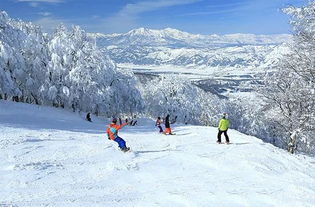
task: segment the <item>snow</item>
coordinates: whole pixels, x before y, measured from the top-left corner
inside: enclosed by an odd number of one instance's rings
[[[238,34],[216,35],[208,35],[192,34],[174,29],[168,28],[161,30],[156,30],[144,28],[139,28],[123,34],[107,35],[100,36],[92,33],[88,33],[89,37],[96,38],[96,44],[104,50],[102,51],[117,63],[118,68],[127,71],[131,71],[142,78],[167,76],[176,74],[179,79],[189,79],[195,83],[201,80],[208,80],[216,83],[214,87],[220,87],[220,91],[218,95],[233,99],[241,99],[248,97],[255,97],[253,90],[261,82],[267,71],[271,72],[279,60],[289,52],[288,45],[292,40],[292,35],[285,34],[271,35]],[[203,89],[214,93],[213,84],[208,87]],[[221,84],[222,79],[229,80]],[[243,79],[250,76],[253,78]]]
[[[108,121],[92,117],[94,122],[90,123],[84,120],[85,114],[76,114],[60,109],[2,101],[0,101],[0,176],[0,206],[167,206],[287,206],[315,206],[315,158],[303,155],[292,155],[254,137],[245,135],[233,130],[228,131],[232,145],[219,145],[215,143],[217,129],[212,127],[185,125],[174,125],[175,136],[167,136],[158,134],[153,120],[143,119],[138,120],[139,126],[122,128],[119,135],[124,138],[133,151],[126,154],[118,150],[115,142],[108,140],[104,132]]]
[[[144,28],[135,29],[123,34],[116,34],[112,35],[108,34],[99,35],[101,34],[88,33],[87,35],[95,41],[98,46],[103,49],[104,53],[110,56],[116,63],[120,64],[127,63],[142,66],[148,65],[165,66],[170,65],[175,66],[198,68],[202,67],[210,71],[215,67],[219,67],[223,68],[228,67],[238,70],[240,68],[253,68],[262,67],[267,68],[279,59],[282,54],[281,52],[285,46],[283,44],[292,41],[292,35],[287,34],[269,35],[239,34],[217,35],[216,34],[210,35],[192,34],[174,29],[168,28],[161,30],[156,30]]]
[[[139,29],[134,29],[126,33],[118,34],[110,34],[92,33],[88,33],[89,36],[93,38],[98,38],[102,39],[107,42],[108,41],[112,42],[112,44],[119,44],[128,42],[130,44],[138,45],[136,44],[147,45],[147,44],[154,45],[167,45],[171,43],[177,43],[187,45],[193,45],[201,47],[207,47],[215,45],[249,45],[251,44],[256,45],[279,44],[283,43],[285,41],[289,40],[293,37],[288,34],[264,35],[247,34],[243,34],[239,33],[235,34],[219,35],[215,34],[205,35],[197,34],[193,34],[171,28],[167,28],[159,30],[144,28],[137,28]],[[135,44],[134,40],[138,43]],[[147,40],[152,40],[152,42]]]

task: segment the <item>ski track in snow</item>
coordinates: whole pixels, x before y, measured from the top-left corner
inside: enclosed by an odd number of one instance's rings
[[[233,130],[229,131],[232,144],[228,145],[219,145],[215,143],[217,129],[212,127],[174,125],[175,136],[167,136],[158,134],[153,121],[145,120],[139,120],[140,126],[122,128],[119,135],[126,140],[132,151],[125,153],[118,150],[115,142],[109,141],[104,132],[106,128],[107,121],[98,119],[91,123],[84,121],[79,115],[59,109],[0,101],[0,176],[0,206],[159,206],[243,206],[315,206],[315,159],[304,155],[291,155],[284,151],[253,137],[245,135]]]

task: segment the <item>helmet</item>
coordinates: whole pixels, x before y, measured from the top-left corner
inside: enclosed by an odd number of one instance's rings
[[[117,118],[113,118],[112,121],[113,123],[117,123]]]

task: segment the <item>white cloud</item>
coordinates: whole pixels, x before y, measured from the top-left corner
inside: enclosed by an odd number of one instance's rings
[[[32,7],[38,7],[40,3],[52,3],[56,4],[57,3],[62,3],[66,1],[64,0],[14,0],[17,2],[26,2]]]
[[[155,1],[144,1],[132,4],[128,4],[119,11],[117,15],[123,16],[136,15],[140,14],[141,13],[149,11],[153,11],[161,8],[174,6],[188,4],[189,4],[201,1],[199,0],[159,0]]]
[[[211,4],[208,6],[204,8],[205,9],[201,11],[186,13],[178,16],[198,16],[207,15],[226,14],[239,14],[241,15],[245,13],[259,11],[271,11],[277,9],[282,8],[285,2],[285,0],[275,0],[271,1],[259,0],[243,0],[245,1],[223,4]]]
[[[142,13],[143,13],[156,10],[163,8],[175,6],[195,3],[200,1],[202,0],[159,0],[151,1],[153,0],[149,1],[142,1],[135,3],[125,5],[120,11],[113,16],[110,17],[104,20],[103,23],[102,27],[109,32],[119,32],[129,30],[133,28],[138,27],[137,22],[138,16]]]
[[[38,7],[39,5],[39,3],[35,2],[31,2],[28,4],[32,7]]]
[[[43,3],[41,2],[48,3],[61,3],[65,1],[63,0],[15,0],[18,2],[32,2],[37,3],[35,2],[39,3]]]
[[[92,17],[90,18],[94,19],[98,19],[102,18],[98,15],[92,15]]]
[[[233,8],[242,6],[246,5],[246,1],[242,1],[240,2],[224,3],[220,4],[216,3],[212,3],[205,7],[208,8],[214,9],[229,8]]]
[[[48,17],[46,16],[51,16],[51,13],[49,12],[39,12],[38,14],[42,16]]]
[[[193,12],[180,15],[177,16],[195,16],[210,15],[224,14],[228,13],[230,14],[236,11],[239,11],[236,9],[220,9],[222,10],[209,11]]]

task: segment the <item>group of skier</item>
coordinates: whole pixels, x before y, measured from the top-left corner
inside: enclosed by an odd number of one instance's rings
[[[165,130],[163,132],[163,129],[161,125],[163,122],[160,117],[157,118],[155,126],[157,126],[159,129],[159,133],[162,133],[166,135],[173,135],[170,125],[170,116],[169,114],[165,117],[164,122],[165,126]]]
[[[126,146],[126,144],[125,140],[118,136],[118,131],[125,126],[129,124],[127,118],[125,123],[123,123],[117,124],[117,118],[113,118],[111,123],[106,130],[107,135],[109,140],[112,140],[118,143],[119,148],[124,152],[126,152],[130,150],[130,148]],[[229,126],[229,121],[226,113],[224,113],[222,119],[220,119],[218,127],[217,143],[219,144],[223,143],[221,141],[221,135],[224,134],[226,141],[225,143],[228,144],[230,143],[227,133]],[[162,117],[158,117],[156,121],[155,126],[159,128],[159,133],[162,133],[166,135],[174,135],[172,132],[170,125],[170,115],[168,114],[163,121],[161,118]],[[165,130],[164,131],[161,125],[164,121],[165,126]],[[176,122],[176,116],[174,121],[172,123]]]

